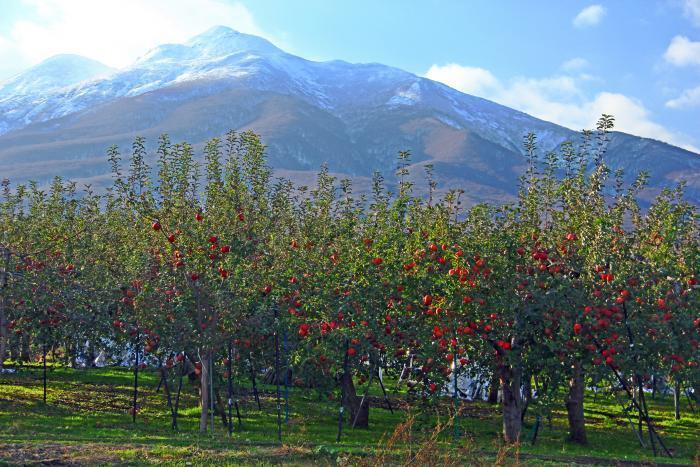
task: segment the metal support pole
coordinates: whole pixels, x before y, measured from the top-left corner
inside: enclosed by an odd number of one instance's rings
[[[135,355],[134,378],[134,389],[133,393],[132,420],[134,424],[136,421],[137,406],[138,390],[138,381],[139,359],[139,332],[138,327],[136,332],[135,349]]]
[[[342,431],[343,422],[344,408],[343,404],[345,397],[345,387],[341,379],[341,394],[339,410],[338,425],[337,442],[340,442]],[[350,340],[346,339],[345,344],[345,350],[343,370],[344,372],[342,378],[345,378],[348,372],[348,361],[349,357],[348,353],[349,347],[349,341]]]
[[[280,366],[279,335],[277,327],[278,327],[278,310],[277,306],[274,307],[275,327],[275,374],[276,386],[277,408],[277,415],[278,441],[281,441],[282,438],[281,433],[281,394],[279,376]]]

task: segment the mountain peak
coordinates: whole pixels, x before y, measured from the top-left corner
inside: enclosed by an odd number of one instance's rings
[[[190,39],[185,45],[196,49],[202,54],[209,57],[224,56],[239,52],[256,52],[265,54],[276,53],[282,53],[282,51],[266,39],[253,35],[242,33],[226,26],[218,25]]]
[[[113,69],[95,60],[75,54],[59,54],[48,58],[38,64],[0,84],[0,98],[15,95],[23,95],[28,93],[49,92],[109,74]]]
[[[224,37],[237,34],[240,34],[240,32],[229,27],[224,25],[216,25],[205,31],[198,34],[190,39],[190,42],[199,38],[205,39],[210,39],[220,37]]]
[[[572,131],[402,70],[374,63],[356,64],[341,61],[315,62],[285,53],[264,39],[219,25],[181,44],[164,44],[155,48],[130,67],[113,73],[104,79],[93,79],[93,73],[106,67],[85,57],[67,55],[54,57],[20,75],[0,90],[0,174],[22,181],[38,177],[42,183],[57,175],[89,181],[110,179],[101,154],[108,143],[130,144],[129,135],[138,134],[151,137],[165,131],[175,139],[199,144],[230,129],[255,129],[269,145],[270,164],[277,169],[300,174],[302,180],[323,163],[330,163],[342,177],[369,177],[376,170],[391,178],[394,154],[400,149],[412,149],[417,168],[426,163],[434,164],[436,180],[463,184],[469,193],[467,202],[512,199],[517,194],[518,178],[525,160],[522,156],[522,136],[532,131],[538,135],[538,148],[547,153],[577,135]],[[700,200],[700,159],[680,149],[616,133],[611,138],[606,161],[611,169],[624,168],[631,181],[636,172],[653,168],[657,176],[649,180],[649,196],[685,177],[688,200]]]

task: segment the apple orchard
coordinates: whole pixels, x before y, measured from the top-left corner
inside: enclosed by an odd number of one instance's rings
[[[170,388],[173,428],[177,428],[177,398],[185,374],[194,374],[201,396],[201,431],[207,431],[209,411],[226,412],[218,394],[232,392],[233,378],[267,377],[274,384],[296,386],[324,386],[339,393],[341,424],[367,426],[369,402],[356,393],[356,384],[370,383],[379,370],[402,380],[418,406],[448,397],[455,374],[488,383],[493,395],[499,390],[505,442],[520,440],[524,410],[543,418],[557,406],[567,409],[570,440],[585,444],[584,392],[591,389],[622,388],[654,450],[665,450],[644,397],[655,384],[700,395],[700,304],[697,281],[700,258],[697,206],[684,200],[681,188],[659,192],[653,202],[641,205],[647,173],[628,184],[604,165],[604,146],[613,121],[604,116],[596,131],[584,132],[580,142],[563,144],[556,153],[539,154],[533,134],[525,140],[526,166],[517,200],[510,204],[462,207],[460,190],[437,192],[430,165],[425,166],[426,190],[408,173],[409,153],[400,152],[393,193],[377,174],[368,195],[356,195],[349,180],[336,180],[322,167],[314,187],[301,187],[273,177],[256,134],[232,132],[205,145],[203,163],[197,162],[192,146],[160,137],[154,160],[147,155],[144,139],[137,138],[127,159],[114,147],[109,150],[114,184],[100,194],[57,178],[46,191],[34,184],[14,186],[4,180],[0,214],[3,235],[0,239],[0,362],[46,358],[75,363],[105,352],[127,366],[156,368],[176,386]]]

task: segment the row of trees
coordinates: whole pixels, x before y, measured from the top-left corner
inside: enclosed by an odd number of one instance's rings
[[[595,132],[584,132],[581,143],[564,143],[557,152],[539,155],[534,134],[524,141],[528,165],[516,203],[501,206],[479,205],[464,210],[459,189],[438,198],[431,167],[427,164],[428,194],[416,197],[408,169],[410,154],[400,153],[394,194],[377,174],[369,196],[354,194],[349,180],[336,181],[323,167],[313,188],[295,186],[285,179],[274,179],[265,162],[264,147],[255,133],[231,133],[206,145],[203,165],[197,162],[190,144],[158,140],[156,175],[148,166],[144,140],[136,139],[126,169],[116,147],[108,150],[115,183],[103,194],[77,191],[75,184],[57,179],[47,191],[3,182],[0,287],[0,363],[6,360],[8,345],[20,354],[61,348],[67,356],[107,348],[124,350],[174,373],[190,362],[201,384],[202,430],[207,430],[207,409],[213,406],[213,372],[230,377],[269,368],[275,379],[292,377],[300,384],[340,384],[343,402],[355,423],[368,408],[356,394],[352,375],[371,380],[379,368],[401,374],[410,366],[409,387],[423,399],[437,398],[453,375],[487,378],[501,387],[504,440],[518,442],[526,406],[540,417],[559,404],[567,406],[571,440],[585,444],[584,393],[586,386],[621,388],[627,394],[654,447],[660,440],[646,406],[645,390],[663,379],[677,391],[692,387],[700,394],[698,272],[700,256],[696,207],[684,201],[681,189],[661,191],[653,204],[642,209],[637,201],[647,176],[642,173],[632,185],[625,185],[621,172],[610,173],[602,158],[613,119],[604,115]]]

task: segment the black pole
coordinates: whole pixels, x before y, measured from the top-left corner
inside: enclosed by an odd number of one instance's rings
[[[161,375],[163,383],[163,387],[165,388],[165,393],[168,397],[168,407],[170,410],[170,415],[172,416],[174,408],[173,407],[173,401],[172,397],[170,393],[170,387],[168,384],[167,371],[169,371],[161,366]]]
[[[460,433],[459,418],[458,379],[458,368],[457,366],[458,362],[456,349],[453,353],[453,364],[454,368],[453,373],[454,383],[453,390],[454,392],[453,397],[454,411],[455,409],[454,429],[453,436],[455,440],[459,439]],[[456,330],[455,333],[456,336]]]
[[[645,414],[648,419],[648,413],[643,410],[642,397],[643,399],[643,391],[640,376],[635,374],[633,378],[638,386],[639,392],[638,396],[640,400],[637,406],[638,410],[638,427],[639,437],[643,436],[643,421]],[[624,315],[624,322],[630,346],[634,346],[634,341],[632,332],[628,322],[628,311],[625,303],[623,302],[622,306]],[[651,430],[649,428],[649,436],[654,456],[658,455],[657,454],[656,448]],[[638,359],[635,356],[635,362],[636,364]]]
[[[689,394],[688,390],[687,389],[683,391],[686,396],[688,403],[690,409],[693,414],[695,414],[695,409]]]
[[[257,389],[255,371],[252,356],[251,354],[250,365],[250,369],[252,385],[253,387],[254,397],[258,407],[258,410],[261,410],[261,405]]]
[[[638,424],[637,428],[639,437],[640,436],[644,436],[643,424],[644,420],[644,416],[642,407],[640,403],[638,406]],[[656,450],[655,446],[654,441],[653,439],[649,439],[653,450],[654,456],[656,456]],[[641,397],[639,394],[638,397],[640,397],[640,402],[641,402]],[[653,438],[651,436],[650,434],[650,438]]]
[[[238,426],[239,432],[242,428],[242,423],[238,400],[236,397],[233,397],[233,403],[235,408],[238,421]],[[233,374],[231,370],[230,372],[231,378],[232,396],[234,392],[233,389]],[[233,356],[233,349],[231,352],[231,357],[234,357]],[[231,362],[230,364],[232,365],[232,358],[229,361]],[[232,371],[232,366],[230,367]]]
[[[641,376],[637,375],[636,376],[638,387],[638,396],[640,400],[647,426],[649,436],[654,456],[656,456],[657,452],[656,445],[654,440],[655,434],[664,448],[663,443],[657,433],[652,429],[651,424],[649,417],[648,410],[644,394]],[[670,453],[667,451],[667,452],[670,458]]]
[[[181,363],[182,367],[180,373],[178,387],[175,404],[173,412],[173,416],[172,427],[173,431],[178,429],[177,423],[177,419],[179,406],[180,395],[181,393],[183,376],[185,375],[186,367],[186,358],[183,352],[183,359]]]
[[[671,455],[664,445],[658,433],[652,428],[643,388],[642,379],[640,375],[635,372],[634,378],[636,381],[638,392],[639,403],[637,407],[639,411],[639,424],[640,436],[642,429],[642,417],[646,421],[650,442],[654,456],[657,456],[657,451],[654,438],[655,434],[666,453],[671,457]],[[629,342],[631,346],[635,346],[632,332],[628,320],[628,310],[625,302],[623,301],[622,305],[624,316],[624,322],[628,337]],[[635,355],[635,363],[637,363],[638,359]]]
[[[172,414],[173,408],[173,407],[171,395],[169,386],[167,378],[167,369],[162,369],[163,375],[162,374],[164,385],[165,391],[167,395],[167,402]]]
[[[159,392],[164,380],[164,374],[162,370],[163,368],[162,359],[159,359],[159,363],[158,368],[159,366],[160,377],[158,385],[155,391],[155,392]]]
[[[533,434],[531,442],[531,445],[535,445],[537,438],[540,426],[541,418],[539,414],[536,417],[536,419],[535,424],[533,430]]]
[[[358,420],[364,404],[366,397],[367,396],[373,380],[374,371],[374,369],[371,365],[370,372],[370,377],[366,388],[361,399],[361,402],[356,414],[356,415],[353,421],[352,428],[354,429],[356,425],[357,420]]]
[[[138,376],[139,358],[138,347],[139,337],[139,333],[138,328],[136,332],[135,349],[135,355],[134,378],[133,405],[132,410],[132,419],[134,424],[136,421],[137,404],[138,390]]]
[[[285,373],[284,381],[285,391],[285,424],[289,424],[289,372],[290,374],[289,366],[287,350],[287,332],[285,327],[283,334],[283,350]]]
[[[654,435],[661,445],[668,457],[673,457],[658,433],[655,430],[652,425],[647,410],[644,413],[646,419],[646,423],[650,434],[651,442],[653,443]],[[615,368],[610,365],[608,365],[627,394],[631,402],[635,408],[639,408],[639,404],[629,388],[625,381]],[[642,392],[640,398],[645,408],[647,407]],[[655,445],[652,443],[652,447],[655,451]]]
[[[387,403],[390,411],[393,415],[393,409],[390,401],[388,397],[387,392],[383,383],[382,378],[381,378],[378,373],[378,379],[381,389],[382,389],[385,400]]]
[[[232,344],[229,339],[228,346],[228,355],[227,366],[228,376],[227,380],[228,384],[228,427],[229,435],[232,435],[233,431],[232,411],[233,401],[233,392],[232,369]]]
[[[645,449],[647,448],[643,438],[643,433],[644,432],[640,433],[635,426],[630,415],[629,414],[627,409],[619,398],[615,390],[612,390],[611,392],[622,409],[623,413],[627,416],[631,429],[637,437],[641,447]],[[611,379],[611,386],[615,384]]]
[[[344,408],[343,404],[345,397],[345,385],[341,379],[341,394],[339,411],[338,424],[337,442],[340,442],[342,431]],[[343,373],[342,378],[345,378],[348,371],[348,359],[349,341],[350,340],[346,339],[345,344],[345,353],[344,358]]]
[[[43,346],[43,401],[45,405],[47,401],[47,366],[46,362],[47,352],[46,344],[44,341]]]
[[[241,416],[240,414],[238,401],[236,400],[235,399],[234,403],[237,415],[238,423],[238,427],[239,431],[241,430],[242,426]]]
[[[279,372],[280,370],[280,359],[278,327],[278,310],[277,306],[274,306],[275,330],[274,337],[275,335],[275,375],[276,385],[277,407],[277,417],[278,437],[278,441],[281,441],[281,403],[280,376]]]

